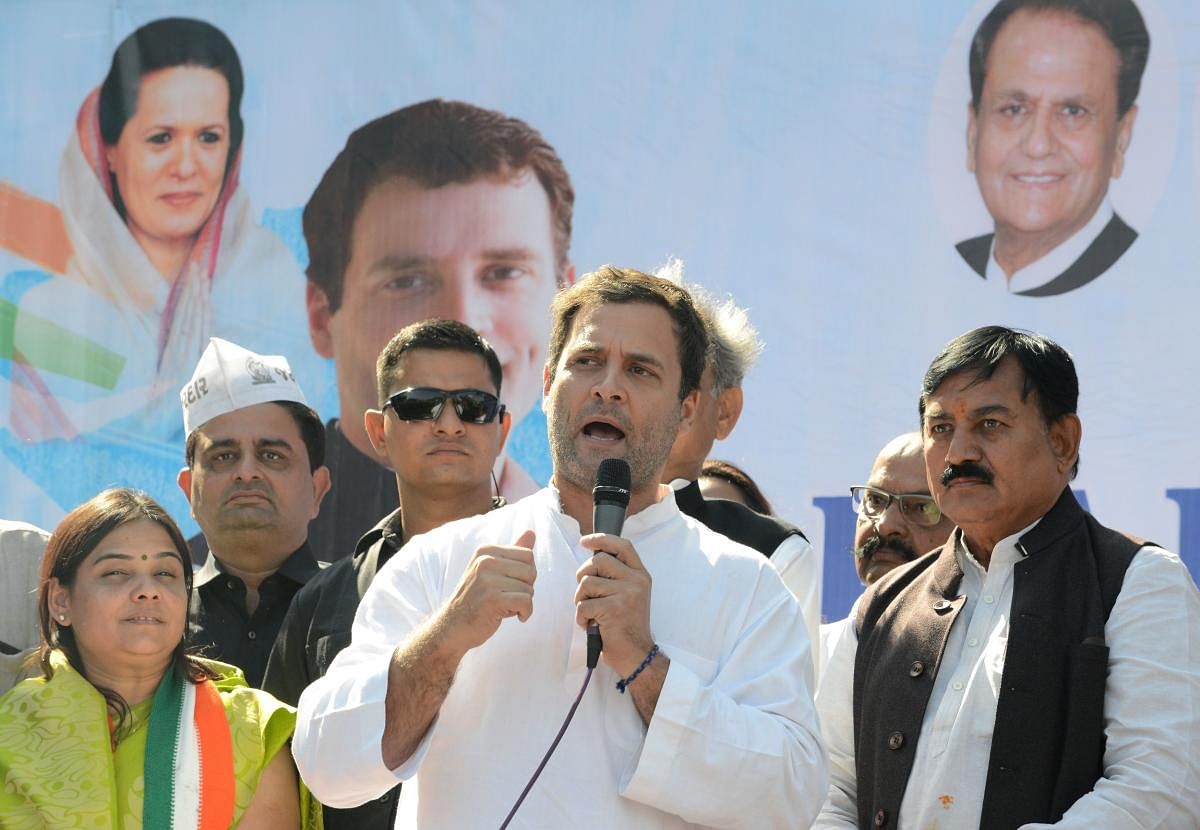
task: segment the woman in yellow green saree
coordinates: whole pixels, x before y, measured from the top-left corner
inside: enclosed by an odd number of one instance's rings
[[[42,677],[26,680],[0,698],[0,823],[5,828],[223,829],[298,828],[317,822],[320,812],[301,808],[303,793],[287,744],[294,728],[294,711],[265,693],[248,687],[236,668],[185,654],[184,637],[192,576],[186,541],[169,515],[148,496],[125,488],[101,493],[68,514],[52,534],[42,566],[39,599]]]

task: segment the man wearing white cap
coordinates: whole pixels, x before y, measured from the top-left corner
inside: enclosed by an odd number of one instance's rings
[[[186,436],[186,465],[177,478],[207,541],[210,553],[196,576],[189,614],[190,643],[206,647],[206,655],[241,667],[251,685],[260,686],[270,650],[293,595],[320,567],[307,543],[309,521],[316,516],[331,479],[324,463],[324,428],[318,415],[308,406],[284,356],[261,356],[219,338],[212,337],[191,379],[180,392]]]

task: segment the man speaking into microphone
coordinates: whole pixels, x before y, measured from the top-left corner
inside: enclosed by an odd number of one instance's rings
[[[359,607],[350,644],[300,699],[294,754],[303,778],[320,800],[336,806],[354,806],[405,781],[396,826],[498,828],[550,746],[587,673],[587,628],[594,623],[604,643],[598,667],[565,734],[512,821],[521,828],[808,827],[823,798],[828,773],[812,703],[810,649],[801,610],[767,560],[678,512],[671,490],[659,482],[678,428],[692,418],[707,348],[705,330],[686,291],[671,283],[628,269],[605,266],[556,296],[544,388],[554,472],[549,487],[504,509],[451,523],[412,540],[381,569]],[[593,495],[600,463],[621,458],[630,467],[628,512],[620,536],[593,532]]]

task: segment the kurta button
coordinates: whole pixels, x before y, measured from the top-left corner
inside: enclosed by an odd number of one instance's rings
[[[897,750],[903,747],[905,740],[904,735],[900,732],[895,732],[890,734],[887,741],[888,748],[892,750]]]
[[[873,818],[873,824],[877,827],[882,827],[886,825],[887,821],[887,812],[883,809],[878,809]]]
[[[255,631],[249,631],[247,635],[249,639],[254,640],[257,636]]]
[[[920,676],[924,672],[925,666],[923,662],[918,660],[913,662],[910,667],[909,673],[911,677],[915,678]]]
[[[943,598],[934,603],[933,608],[936,612],[943,612],[949,610],[952,606],[951,602]]]

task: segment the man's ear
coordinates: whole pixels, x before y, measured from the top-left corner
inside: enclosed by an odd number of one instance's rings
[[[548,361],[543,368],[543,403],[549,394],[551,383],[551,367]],[[543,410],[545,407],[544,402],[543,404]]]
[[[968,114],[968,121],[966,137],[967,145],[966,161],[967,171],[971,173],[975,173],[975,150],[977,134],[977,125],[975,108],[969,99],[967,104]]]
[[[312,510],[310,514],[310,520],[317,517],[321,502],[331,488],[331,475],[328,467],[322,465],[313,471],[314,502]]]
[[[505,410],[501,418],[500,430],[501,430],[499,450],[502,454],[513,425],[511,413]]]
[[[1074,414],[1065,414],[1051,425],[1048,434],[1055,457],[1058,471],[1069,475],[1079,456],[1082,432],[1081,420]]]
[[[743,407],[743,392],[741,387],[732,387],[723,390],[718,394],[717,405],[716,440],[723,440],[732,432],[738,421]]]
[[[1118,125],[1117,144],[1111,174],[1111,178],[1119,178],[1123,170],[1124,158],[1132,139],[1132,134],[1138,110],[1138,106],[1134,103],[1119,121]]]
[[[191,488],[193,475],[191,468],[186,466],[181,468],[177,476],[177,483],[183,493],[191,507],[192,499]],[[192,517],[195,518],[195,512],[193,508],[190,511]]]
[[[190,504],[191,498],[191,494],[192,472],[190,467],[185,466],[178,471],[177,478],[177,483]]]
[[[306,305],[311,341],[316,352],[321,356],[327,358],[334,358],[332,331],[332,312],[328,297],[325,291],[310,280],[306,289]]]
[[[388,462],[385,428],[385,414],[382,410],[368,409],[364,413],[364,427],[372,446],[376,453],[384,462]]]
[[[677,435],[692,425],[697,410],[700,391],[697,387],[686,395],[680,403],[680,420]]]

